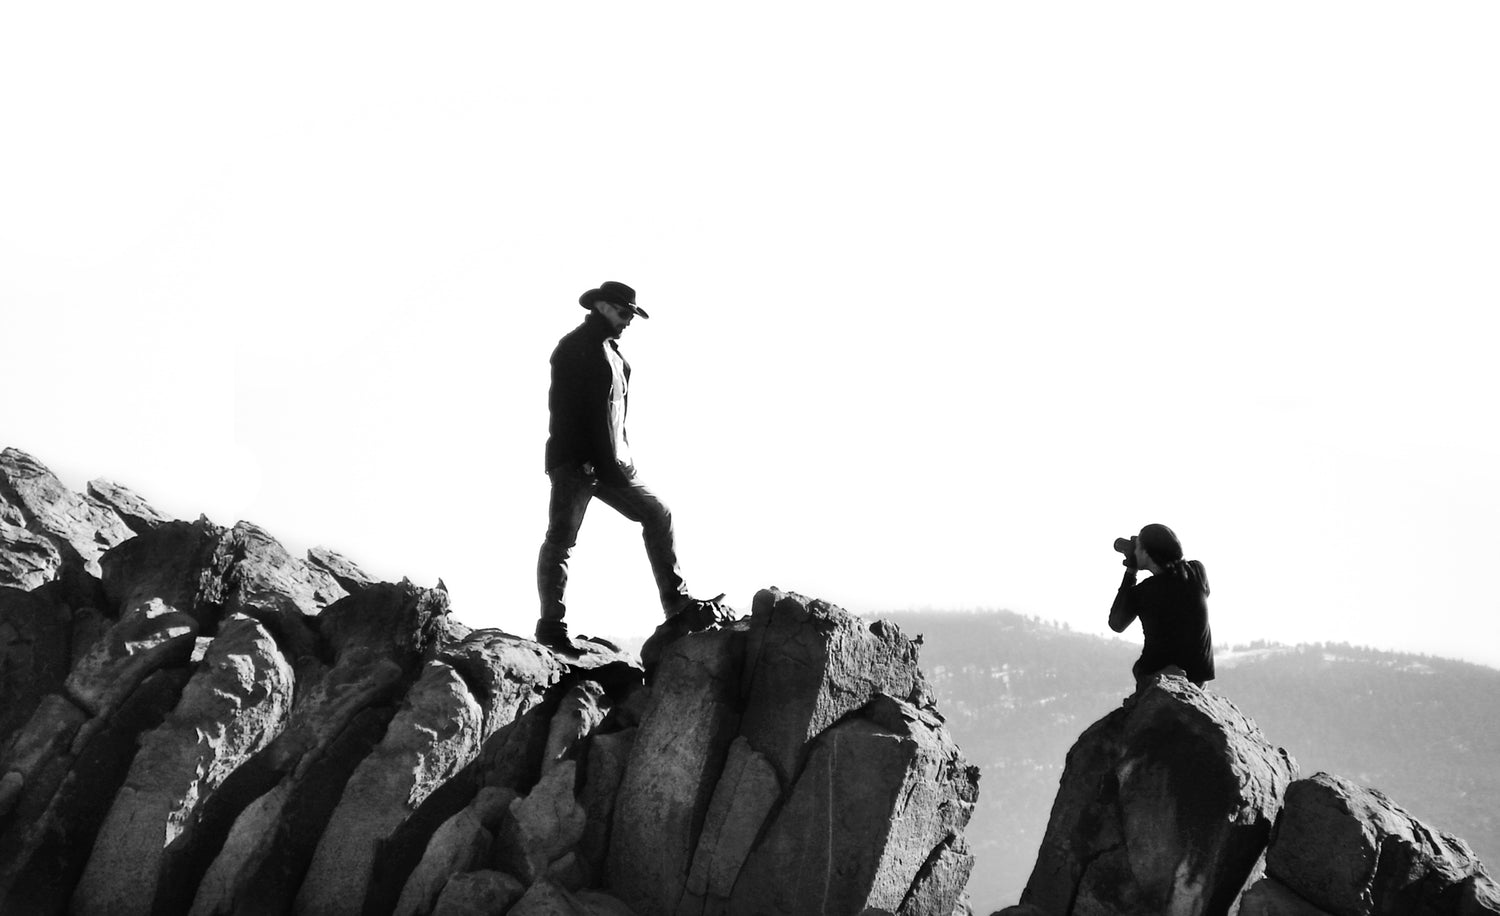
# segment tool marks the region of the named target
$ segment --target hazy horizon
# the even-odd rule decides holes
[[[326,544],[383,578],[446,583],[463,622],[529,634],[537,613],[533,569],[544,526],[547,356],[582,316],[577,295],[609,278],[632,284],[649,313],[620,342],[634,369],[629,434],[641,474],[673,507],[688,584],[746,610],[756,589],[776,585],[865,613],[914,608],[1002,607],[1103,635],[1120,567],[1109,543],[1149,522],[1168,523],[1209,570],[1215,641],[1344,642],[1500,665],[1500,599],[1488,573],[1500,551],[1500,435],[1492,419],[1500,367],[1492,352],[1500,203],[1500,123],[1483,116],[1500,81],[1495,6],[1471,2],[1428,9],[1274,3],[1233,10],[1190,5],[759,5],[752,13],[678,4],[382,9],[350,4],[224,10],[153,3],[7,9],[0,22],[0,107],[13,139],[0,154],[0,291],[8,344],[0,442],[32,453],[73,487],[107,476],[175,517],[255,521],[295,550]],[[569,621],[577,633],[647,633],[660,615],[636,528],[596,503],[572,563]]]

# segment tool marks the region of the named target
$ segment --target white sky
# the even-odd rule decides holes
[[[0,443],[28,450],[77,488],[99,475],[125,483],[172,516],[257,521],[294,549],[330,545],[382,577],[447,582],[461,621],[530,633],[548,484],[541,470],[549,351],[584,316],[576,296],[607,278],[632,284],[650,313],[621,342],[635,369],[630,432],[641,474],[674,508],[689,583],[747,609],[754,590],[776,584],[862,611],[1001,606],[1102,633],[1120,568],[1109,542],[1154,520],[1172,525],[1211,574],[1216,639],[1336,640],[1500,663],[1500,446],[1495,418],[1500,232],[1500,8],[1491,3],[763,3],[753,4],[8,4],[0,15],[0,367]],[[596,504],[575,556],[569,618],[576,633],[645,634],[660,617],[636,528]]]

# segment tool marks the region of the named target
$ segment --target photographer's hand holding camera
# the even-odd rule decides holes
[[[1109,625],[1116,632],[1122,632],[1139,617],[1145,642],[1141,655],[1132,668],[1138,688],[1152,675],[1172,667],[1180,668],[1189,680],[1199,686],[1214,678],[1212,643],[1206,604],[1209,587],[1202,562],[1184,559],[1181,543],[1170,528],[1155,523],[1144,527],[1136,537],[1115,540],[1114,549],[1124,554],[1125,573],[1110,612]],[[1138,570],[1144,568],[1153,575],[1137,584]]]

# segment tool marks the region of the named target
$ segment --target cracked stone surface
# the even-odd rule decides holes
[[[1062,916],[1104,913],[1138,916],[1227,914],[1265,849],[1287,785],[1295,776],[1295,763],[1230,702],[1177,677],[1159,676],[1123,705],[1087,729],[1071,749],[1039,855],[1021,901]]]
[[[1286,804],[1266,857],[1267,888],[1254,888],[1244,915],[1276,912],[1272,905],[1287,898],[1287,893],[1321,911],[1335,914],[1418,913],[1436,916],[1500,913],[1500,891],[1466,842],[1419,821],[1382,793],[1334,775],[1323,773],[1293,783],[1286,792]]]
[[[776,912],[877,910],[909,916],[952,916],[971,862],[962,834],[978,785],[937,716],[916,659],[918,640],[818,600],[771,588],[758,595],[750,616],[718,619],[665,645],[649,682],[640,659],[601,639],[581,639],[581,655],[562,657],[528,639],[457,622],[446,587],[372,581],[352,560],[321,547],[298,559],[256,524],[167,519],[129,489],[99,478],[74,494],[29,455],[0,453],[0,731],[0,912],[97,914],[362,913],[490,913],[628,916],[761,912],[779,883],[797,887],[801,905],[777,904]],[[786,879],[800,870],[823,874],[822,886]]]

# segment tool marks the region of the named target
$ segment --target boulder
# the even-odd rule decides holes
[[[567,760],[575,759],[586,740],[600,725],[613,705],[601,685],[593,681],[583,681],[575,686],[565,695],[551,721],[542,760],[542,772],[544,776],[552,769]]]
[[[25,527],[0,521],[0,585],[28,591],[56,578],[63,564],[63,556],[53,540],[43,535],[29,531]]]
[[[573,851],[583,835],[587,815],[576,799],[577,764],[573,761],[562,761],[546,772],[529,795],[511,802],[495,833],[494,864],[500,869],[516,876],[529,886],[547,876],[554,864]]]
[[[781,801],[782,789],[775,769],[764,756],[752,749],[747,739],[740,737],[731,745],[726,763],[714,789],[691,864],[684,897],[678,912],[703,911],[711,900],[721,907],[731,896],[740,872],[772,810]]]
[[[405,697],[401,708],[378,746],[361,763],[350,778],[313,855],[296,901],[295,912],[323,916],[362,913],[380,845],[445,781],[460,771],[478,753],[481,711],[456,671],[444,662],[432,662]]]
[[[220,630],[166,722],[146,735],[94,843],[94,849],[74,896],[74,908],[82,911],[146,915],[155,912],[159,880],[174,881],[163,864],[169,849],[189,842],[203,803],[232,772],[280,732],[292,704],[293,674],[262,625],[250,618],[236,615]]]
[[[65,683],[66,696],[94,716],[105,716],[149,674],[163,667],[185,665],[192,654],[198,633],[198,622],[190,616],[154,600],[136,606],[120,617],[118,621],[74,663]]]
[[[308,620],[347,594],[332,576],[290,555],[283,546],[260,527],[242,520],[216,540],[202,580],[204,599],[217,608],[220,618],[237,613],[260,620],[272,633],[285,654],[298,671],[314,663],[320,652],[318,637]]]
[[[447,883],[456,875],[485,868],[493,857],[494,830],[506,816],[511,805],[518,797],[513,790],[486,787],[481,789],[469,805],[443,823],[433,834],[420,861],[409,876],[395,909],[395,916],[419,916],[431,912]]]
[[[279,774],[299,780],[319,766],[318,757],[349,735],[357,718],[365,713],[386,713],[379,726],[382,730],[394,712],[394,705],[416,672],[411,668],[404,668],[376,646],[365,646],[345,651],[332,668],[319,672],[306,686],[299,684],[297,698],[286,728],[271,744],[263,756],[265,765]],[[341,783],[331,788],[336,792],[342,789]]]
[[[309,565],[332,577],[345,592],[353,594],[375,584],[377,580],[367,573],[352,560],[337,552],[325,547],[314,547],[309,550],[306,558]]]
[[[881,620],[867,622],[831,604],[771,588],[758,593],[753,601],[742,675],[746,701],[740,732],[775,766],[783,783],[790,783],[797,775],[810,741],[843,717],[865,706],[877,694],[889,695],[919,707],[932,705],[917,660],[917,644],[903,635],[895,625]]]
[[[454,667],[465,680],[483,711],[482,740],[487,740],[497,731],[540,704],[550,688],[562,680],[566,670],[554,654],[534,642],[493,629],[483,629],[470,632],[455,643],[444,645],[437,656]]]
[[[1267,887],[1256,886],[1247,896],[1241,914],[1276,913],[1275,905],[1287,897],[1286,891],[1320,911],[1341,916],[1371,913],[1410,913],[1437,916],[1500,913],[1500,892],[1466,842],[1427,826],[1378,791],[1324,772],[1291,784],[1266,857]]]
[[[195,914],[228,914],[243,909],[280,913],[289,911],[311,857],[351,775],[382,739],[409,678],[404,668],[374,646],[353,646],[308,690],[300,691],[286,729],[250,764],[232,775],[220,798],[229,797],[217,814],[224,835],[210,861],[201,864],[202,879],[184,881]]]
[[[593,735],[588,743],[586,777],[578,799],[584,809],[586,820],[583,835],[578,842],[578,853],[589,873],[596,876],[605,875],[611,828],[619,786],[623,779],[637,730],[632,727],[618,732]]]
[[[726,907],[729,914],[870,913],[951,914],[955,909],[972,863],[961,836],[977,797],[978,770],[967,765],[936,716],[895,698],[878,695],[863,709],[828,730],[812,743],[804,772],[743,867]],[[723,912],[715,906],[700,912]]]
[[[206,584],[211,599],[217,598],[222,604],[224,613],[242,613],[268,622],[286,618],[294,620],[315,615],[347,594],[331,574],[289,554],[283,546],[267,532],[252,523],[241,521],[218,540],[210,559],[210,569],[214,575]]]
[[[726,628],[694,634],[667,645],[655,678],[650,704],[638,729],[616,802],[608,863],[608,885],[632,910],[663,915],[674,912],[683,893],[701,825],[717,780],[740,724],[739,697],[745,623]]]
[[[866,622],[826,603],[769,589],[759,594],[749,618],[667,643],[617,796],[608,857],[609,889],[637,912],[680,914],[841,912],[843,907],[887,906],[904,913],[952,913],[972,862],[961,836],[975,799],[977,774],[962,761],[936,714],[917,663],[917,645],[892,625]]]
[[[417,663],[434,643],[440,619],[449,613],[448,595],[444,590],[419,588],[407,580],[399,584],[379,583],[343,598],[331,605],[319,615],[319,632],[325,649],[339,662],[351,653],[375,654],[391,659],[405,669]]]
[[[346,594],[330,574],[290,555],[276,539],[254,524],[242,521],[226,530],[201,517],[195,522],[169,521],[154,525],[105,557],[102,562],[106,589],[121,609],[154,597],[209,624],[230,614],[241,613],[262,621],[275,631],[286,630],[290,623],[317,613]],[[292,632],[280,637],[285,645]]]
[[[941,841],[916,876],[898,912],[902,914],[957,914],[961,916],[972,916],[971,902],[965,888],[975,866],[975,858],[962,834],[953,834]]]
[[[525,772],[526,779],[500,780],[488,787],[524,791],[533,784],[541,761],[540,742],[545,739],[545,720],[557,707],[558,684],[566,670],[551,653],[537,644],[493,629],[476,631],[452,626],[449,615],[434,616],[427,653],[453,666],[478,704],[483,718],[479,734],[482,749],[489,746],[489,739],[498,734],[500,742],[520,731],[532,738],[505,746],[506,757],[512,752],[521,758],[507,761]],[[437,830],[473,800],[476,792],[495,773],[487,771],[484,760],[477,760],[428,796],[412,815],[401,823],[383,845],[376,863],[376,878],[369,891],[371,897],[386,900],[399,897],[410,875],[417,868]],[[432,593],[447,598],[440,588]]]
[[[163,669],[183,671],[195,644],[196,624],[191,618],[161,608],[143,606],[115,623],[74,662],[59,690],[40,696],[25,724],[16,729],[0,758],[0,875],[11,863],[4,862],[7,848],[16,855],[30,844],[31,822],[42,816],[86,749],[103,733],[124,742],[121,729],[159,722],[158,707],[174,705],[177,697],[166,697],[162,691],[177,678],[157,682],[148,701],[137,696],[145,682]],[[128,723],[111,721],[133,698],[151,708],[138,708]],[[97,783],[118,785],[125,775],[123,768],[118,773],[102,774]],[[42,659],[29,663],[45,665],[56,650],[45,650]]]
[[[598,683],[612,696],[627,695],[644,681],[644,673],[638,659],[615,644],[603,638],[579,635],[572,638],[580,653],[557,657],[570,673],[582,680],[589,680]]]
[[[541,763],[551,726],[552,713],[556,710],[556,697],[552,696],[501,727],[484,742],[475,768],[478,776],[478,785],[510,788],[522,793],[529,791],[541,776]]]
[[[86,489],[87,495],[97,502],[111,509],[134,534],[141,534],[169,521],[168,517],[160,513],[142,498],[127,487],[102,478],[88,482]]]
[[[1226,914],[1265,849],[1285,789],[1295,775],[1295,764],[1284,751],[1269,744],[1255,725],[1228,701],[1175,676],[1157,676],[1121,707],[1087,729],[1071,749],[1035,867],[1021,900],[1056,916],[1091,913],[1134,914]]]
[[[227,532],[201,517],[196,522],[170,521],[154,527],[104,554],[100,561],[104,591],[114,613],[123,614],[152,603],[171,608],[211,627],[216,621],[220,609],[204,593],[207,564],[217,544]]]
[[[201,627],[212,631],[222,619],[237,613],[259,620],[265,625],[295,667],[318,655],[318,642],[307,619],[346,594],[333,577],[289,555],[283,546],[263,530],[245,521],[225,530],[201,518],[195,522],[170,521],[155,526],[105,554],[101,560],[104,589],[119,614],[152,602],[195,617]]]
[[[0,519],[48,538],[57,546],[64,563],[76,562],[91,575],[100,576],[99,558],[105,551],[131,537],[133,533],[115,512],[101,502],[70,490],[49,470],[29,455],[13,447],[0,451],[0,502],[9,507]]]
[[[107,715],[89,717],[55,694],[48,696],[28,725],[61,723],[61,727],[40,729],[50,737],[72,736],[66,746],[56,746],[40,767],[30,772],[0,832],[0,913],[57,913],[64,909],[85,865],[97,831],[135,755],[141,735],[159,725],[177,701],[188,675],[184,667],[166,667],[149,673],[109,708]]]

